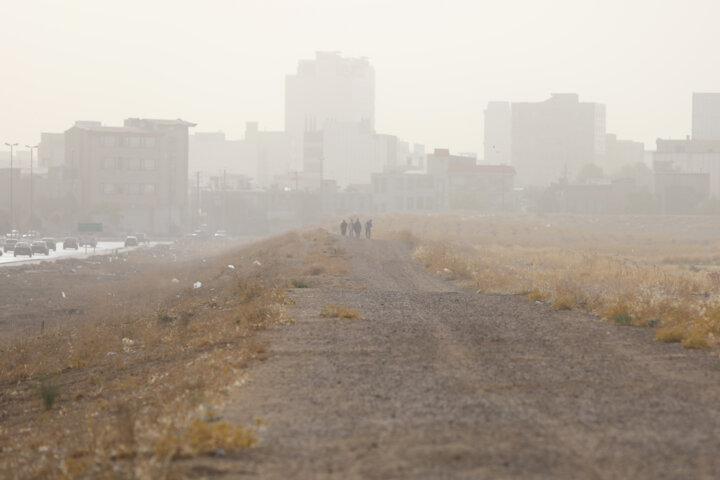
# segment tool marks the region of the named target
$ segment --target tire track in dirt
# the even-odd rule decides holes
[[[408,248],[401,243],[340,238],[338,243],[349,252],[351,268],[348,278],[356,288],[294,289],[296,323],[265,332],[270,358],[250,368],[248,384],[238,391],[225,412],[225,419],[246,423],[256,416],[269,422],[258,447],[229,458],[203,460],[205,474],[234,478],[719,478],[720,468],[720,360],[716,354],[683,350],[680,346],[653,343],[651,329],[618,327],[575,312],[559,312],[515,296],[471,294],[428,274],[410,258]],[[317,315],[327,303],[343,303],[358,310],[364,319],[325,319]]]

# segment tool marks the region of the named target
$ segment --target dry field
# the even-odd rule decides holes
[[[687,348],[713,348],[720,342],[720,220],[716,217],[535,216],[387,215],[376,222],[378,235],[387,238],[404,238],[415,243],[414,257],[423,262],[430,272],[471,285],[479,292],[526,295],[532,301],[547,303],[560,310],[578,310],[599,316],[618,325],[640,325],[656,328],[656,340],[668,342],[681,342]]]
[[[262,418],[243,425],[224,421],[219,415],[229,393],[243,384],[247,367],[252,361],[265,359],[267,347],[256,340],[256,332],[276,324],[293,321],[286,315],[285,287],[333,284],[346,268],[342,250],[333,246],[333,239],[320,230],[289,234],[249,246],[177,245],[135,250],[124,254],[2,268],[0,333],[0,478],[182,478],[185,474],[177,460],[206,455],[222,456],[254,444],[263,425]]]

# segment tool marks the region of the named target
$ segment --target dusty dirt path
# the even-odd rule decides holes
[[[269,422],[257,447],[230,457],[204,460],[194,468],[194,475],[229,478],[599,478],[720,478],[720,359],[717,355],[654,342],[651,329],[615,326],[574,312],[559,312],[521,297],[472,294],[425,273],[401,243],[340,239],[352,259],[349,280],[358,288],[298,289],[291,291],[297,302],[292,312],[298,322],[265,332],[270,356],[249,369],[249,382],[235,395],[224,415],[226,419],[246,423],[257,416]],[[343,303],[358,310],[364,319],[326,319],[317,315],[327,303]]]

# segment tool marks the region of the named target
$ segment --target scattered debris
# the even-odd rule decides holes
[[[235,266],[231,264],[230,265],[229,263],[228,268],[234,270],[235,268]]]
[[[443,272],[447,274],[451,274],[452,272],[452,270],[446,267],[446,268],[443,269]]]
[[[175,278],[174,277],[171,281],[171,283],[176,284],[180,283],[179,282],[179,279]]]
[[[200,281],[196,281],[193,285],[193,286],[194,289],[198,289],[202,287],[202,283]]]
[[[61,293],[63,299],[66,299],[67,298],[65,293],[63,290]]]
[[[131,339],[127,337],[124,337],[122,340],[123,345],[126,346],[130,346],[134,345],[135,342]]]
[[[253,265],[260,266],[262,266],[261,262],[257,260],[254,260],[253,263]]]

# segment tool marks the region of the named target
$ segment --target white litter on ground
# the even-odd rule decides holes
[[[198,289],[202,287],[202,283],[200,281],[196,281],[193,285],[193,286],[194,289]]]
[[[253,265],[260,266],[262,265],[260,261],[256,260],[254,260],[253,263]]]
[[[63,299],[67,298],[65,293],[63,290],[61,293]]]
[[[229,264],[228,267],[229,269],[233,269],[234,271],[235,267],[235,266],[231,264]]]
[[[171,283],[175,284],[179,283],[179,280],[177,278],[173,278],[171,281]]]

